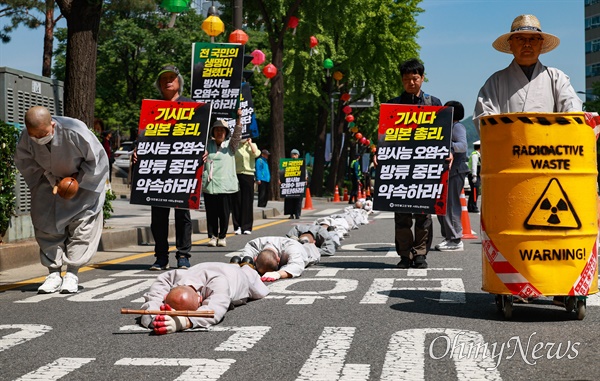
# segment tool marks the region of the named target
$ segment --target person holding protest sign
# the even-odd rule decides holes
[[[18,142],[14,159],[16,167],[21,173],[31,192],[31,216],[36,240],[40,248],[40,258],[42,265],[48,268],[49,273],[44,282],[38,289],[38,293],[78,293],[78,269],[88,263],[97,250],[102,233],[106,181],[108,177],[109,162],[105,151],[95,134],[82,121],[68,117],[52,116],[47,108],[35,105],[24,114],[25,127]],[[75,195],[67,196],[61,192],[61,180],[75,178],[71,182],[79,185],[74,188]],[[61,278],[61,267],[66,266],[66,275]]]
[[[239,147],[236,151],[235,156],[236,171],[239,184],[239,191],[233,195],[232,219],[234,230],[236,235],[243,234],[250,235],[252,231],[253,221],[254,182],[255,172],[255,159],[261,155],[261,153],[256,144],[252,142],[252,138],[247,138]]]
[[[452,165],[449,170],[447,199],[446,206],[446,213],[444,216],[438,215],[438,220],[441,226],[441,233],[444,238],[443,242],[434,247],[440,251],[463,251],[464,247],[462,240],[463,231],[461,218],[462,214],[461,195],[464,187],[464,183],[466,175],[469,170],[466,160],[467,145],[466,128],[460,121],[464,118],[464,107],[459,101],[448,101],[445,105],[453,108],[453,120],[451,150],[453,157]]]
[[[286,196],[284,200],[284,215],[290,215],[289,219],[299,219],[301,215],[302,205],[302,201],[303,197],[301,196]],[[296,149],[291,149],[291,159],[298,159],[300,152]]]
[[[151,206],[151,229],[155,242],[154,255],[156,259],[154,264],[148,270],[157,271],[169,269],[169,245],[168,241],[170,208],[155,206]],[[190,211],[186,209],[181,209],[175,208],[176,243],[177,253],[176,251],[177,267],[184,269],[191,267],[189,262],[191,246],[192,226]],[[184,86],[184,80],[177,67],[170,65],[165,65],[160,69],[154,86],[159,90],[162,100],[171,101],[180,101],[193,102],[192,99],[181,96]],[[137,161],[137,152],[134,150],[133,158],[134,162]]]
[[[235,154],[241,141],[242,127],[241,119],[242,115],[242,110],[238,108],[236,124],[232,134],[227,121],[218,118],[213,124],[209,133],[209,140],[203,158],[205,166],[202,177],[202,189],[205,202],[207,225],[207,231],[209,239],[208,246],[226,247],[226,236],[230,217],[233,194],[239,191],[239,183],[236,174],[236,165]]]
[[[427,268],[426,256],[430,249],[433,235],[433,227],[431,215],[427,214],[400,213],[396,212],[394,216],[395,226],[395,244],[397,253],[401,256],[401,260],[396,266],[400,268],[407,268],[411,267],[420,268]],[[401,64],[400,69],[404,90],[400,96],[390,100],[385,103],[417,105],[442,106],[440,99],[425,93],[420,89],[424,80],[424,65],[418,60],[413,58],[406,61]],[[413,218],[415,222],[414,225],[414,237],[412,232]]]

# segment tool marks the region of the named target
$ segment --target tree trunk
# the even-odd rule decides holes
[[[55,24],[54,17],[54,12],[55,0],[46,0],[45,25],[45,29],[43,47],[43,55],[42,72],[42,76],[47,77],[51,77],[52,60],[53,52],[53,33]]]
[[[286,157],[285,153],[284,128],[284,115],[283,104],[284,88],[283,77],[281,72],[283,61],[283,37],[271,44],[272,56],[272,63],[277,67],[278,71],[277,75],[270,80],[269,100],[271,105],[270,111],[271,131],[270,135],[272,151],[270,156],[271,162],[271,178],[276,181],[271,181],[271,189],[274,200],[280,200],[279,191],[279,184],[277,180],[279,179],[279,159]]]
[[[319,107],[317,121],[317,129],[313,170],[310,188],[311,194],[319,197],[323,196],[324,186],[323,186],[325,163],[326,136],[328,128],[328,123],[327,123],[329,111],[327,108]]]
[[[103,1],[99,0],[80,1],[76,0],[57,0],[62,13],[67,21],[67,41],[64,110],[64,115],[79,119],[89,126],[93,126],[96,84],[96,64],[98,35]]]

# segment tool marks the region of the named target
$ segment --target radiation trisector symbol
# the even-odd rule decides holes
[[[526,229],[577,229],[581,228],[581,223],[573,207],[557,178],[552,178],[542,194],[531,211],[524,224]]]

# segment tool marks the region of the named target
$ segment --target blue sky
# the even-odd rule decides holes
[[[457,100],[465,105],[465,115],[472,115],[478,91],[491,74],[508,66],[512,59],[512,55],[496,51],[491,45],[496,38],[509,31],[514,18],[522,14],[534,14],[540,21],[542,30],[560,38],[561,44],[554,50],[540,56],[540,61],[545,65],[559,68],[571,78],[571,82],[576,91],[585,91],[584,0],[423,0],[420,7],[426,11],[417,17],[418,23],[425,28],[419,32],[418,41],[421,47],[420,56],[425,65],[425,74],[427,81],[423,86],[424,91],[440,98],[444,103],[450,100]]]
[[[418,34],[418,42],[421,46],[420,57],[425,64],[427,81],[423,88],[426,92],[439,97],[442,101],[457,100],[464,104],[466,115],[471,115],[479,88],[491,74],[507,66],[513,56],[493,50],[491,44],[498,36],[509,31],[511,23],[516,16],[527,13],[536,15],[540,21],[543,31],[558,36],[562,43],[552,52],[543,55],[539,58],[545,65],[559,68],[569,76],[576,91],[585,91],[584,22],[584,0],[422,0],[421,6],[425,11],[418,18],[418,23],[425,28]],[[0,66],[5,66],[41,75],[43,27],[32,31],[21,27],[8,45],[0,43]]]

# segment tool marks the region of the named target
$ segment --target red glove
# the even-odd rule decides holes
[[[585,120],[588,125],[593,128],[596,127],[596,123],[597,124],[594,116],[593,113],[588,112],[584,112]]]
[[[188,327],[188,321],[187,317],[181,316],[157,315],[153,322],[153,330],[156,335],[162,335],[184,330]],[[159,306],[161,311],[175,311],[167,304]]]

